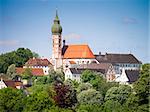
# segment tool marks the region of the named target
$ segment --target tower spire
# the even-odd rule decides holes
[[[54,21],[54,23],[51,30],[52,30],[52,34],[61,34],[62,32],[62,28],[60,24],[60,21],[58,16],[57,9],[56,10],[56,15]]]
[[[59,20],[57,9],[56,8],[56,13],[55,20]]]

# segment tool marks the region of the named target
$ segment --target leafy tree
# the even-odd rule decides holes
[[[79,104],[102,104],[103,102],[103,96],[99,93],[101,92],[94,90],[96,89],[87,89],[89,90],[85,90],[79,93],[77,97]]]
[[[118,101],[109,100],[105,102],[104,105],[103,111],[106,112],[132,112],[127,108],[129,107],[125,107],[125,106],[120,104]]]
[[[17,67],[19,66],[23,66],[25,63],[26,62],[31,58],[33,57],[33,55],[30,49],[26,48],[28,49],[22,48],[18,48],[16,52],[17,58],[17,62],[15,62]]]
[[[46,91],[49,86],[50,85],[42,84],[36,84],[32,85],[30,88],[26,89],[31,93],[29,94],[33,94],[38,93],[42,91]]]
[[[148,104],[149,100],[148,97],[149,99],[150,94],[149,89],[150,91],[150,85],[149,87],[150,83],[150,64],[144,64],[142,67],[142,71],[141,71],[139,80],[134,84],[134,89],[136,93],[136,97],[137,95],[139,99],[139,105],[144,104]]]
[[[68,85],[67,85],[60,83],[55,83],[54,87],[55,95],[54,97],[53,97],[56,104],[57,105],[62,108],[66,108],[75,106],[75,105],[77,102],[76,95],[76,91]]]
[[[149,106],[150,94],[149,92],[150,88],[149,83],[150,85],[150,64],[144,64],[142,67],[142,69],[140,73],[140,77],[137,82],[134,83],[133,87],[134,93],[132,94],[131,95],[128,99],[126,104],[131,110],[139,112],[149,112]]]
[[[15,64],[11,64],[8,68],[7,70],[7,74],[10,79],[16,78],[14,77],[17,76],[16,69],[16,68]]]
[[[1,54],[0,57],[0,73],[6,73],[7,72],[8,66],[11,66],[9,65],[14,64],[18,67],[22,67],[25,63],[26,61],[33,57],[31,50],[30,51],[27,47],[27,49],[23,48],[19,48],[15,51],[9,52],[10,53]]]
[[[131,93],[131,94],[128,98],[125,104],[131,111],[136,112],[137,112],[138,108],[138,96],[137,98],[135,93]]]
[[[89,70],[85,70],[81,75],[82,82],[90,82],[91,80],[95,80],[96,78],[96,74],[93,72]]]
[[[63,83],[64,79],[64,74],[60,72],[52,70],[53,71],[49,71],[49,76],[48,74],[49,78],[49,81],[52,82],[56,82]]]
[[[57,106],[52,106],[50,110],[46,111],[49,112],[75,112],[71,109],[65,108],[61,108]]]
[[[79,93],[85,90],[92,89],[93,88],[91,84],[87,82],[88,83],[82,83],[78,86],[77,91]]]
[[[27,97],[25,101],[26,103],[24,108],[24,112],[31,112],[35,111],[40,112],[45,112],[43,111],[48,110],[52,107],[53,103],[53,100],[49,97],[47,92],[43,91],[41,92],[40,92],[29,95],[29,97]]]
[[[48,77],[47,76],[43,76],[41,77],[37,77],[36,82],[36,84],[47,84]]]
[[[105,101],[111,100],[116,101],[117,101],[121,104],[123,104],[127,99],[131,93],[131,87],[126,85],[121,85],[118,87],[113,87],[108,90],[105,97]]]
[[[93,88],[100,92],[104,97],[108,89],[110,89],[112,87],[117,86],[120,84],[113,82],[106,82],[106,78],[105,80],[101,74],[98,74],[89,70],[85,70],[81,75],[82,82],[90,82],[88,83],[92,84]]]
[[[79,105],[79,106],[76,110],[76,112],[104,112],[102,110],[102,106],[98,104],[83,104]]]
[[[23,110],[24,104],[23,100],[25,96],[24,96],[22,91],[16,89],[10,88],[4,88],[0,90],[0,111],[3,112],[21,112]]]
[[[39,54],[35,52],[32,52],[33,56],[33,57],[38,58],[40,58]]]
[[[68,79],[64,81],[64,84],[67,85],[72,88],[76,89],[79,85],[79,83],[77,81],[69,79]]]
[[[22,76],[23,79],[29,79],[33,76],[31,68],[26,68],[24,72],[23,72],[21,76]]]

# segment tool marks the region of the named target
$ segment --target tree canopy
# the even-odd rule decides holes
[[[8,68],[8,66],[11,66],[9,65],[14,64],[18,67],[22,67],[25,63],[26,61],[33,57],[33,55],[30,49],[26,48],[27,49],[23,48],[19,48],[15,51],[14,51],[3,54],[0,55],[0,73],[6,73],[6,72]]]

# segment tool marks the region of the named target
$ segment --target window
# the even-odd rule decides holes
[[[61,39],[59,39],[59,45],[61,43]]]

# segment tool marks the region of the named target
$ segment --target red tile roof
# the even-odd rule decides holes
[[[23,86],[23,83],[19,81],[8,80],[4,80],[4,82],[8,88],[9,87],[16,88],[16,86]]]
[[[15,83],[13,80],[7,80],[3,82],[7,85],[5,86],[9,87],[16,88]]]
[[[95,57],[88,45],[68,45],[68,47],[66,51],[65,50],[64,58],[68,59],[83,58],[85,59],[86,57],[86,59],[91,58],[95,58]]]
[[[51,64],[47,59],[42,59],[36,58],[32,58],[28,60],[25,65],[28,66],[47,66]]]
[[[43,76],[44,74],[43,69],[41,68],[31,68],[31,69],[33,76]],[[21,74],[20,75],[24,72],[26,68],[16,68],[16,69],[17,74]]]
[[[72,64],[76,64],[76,62],[74,61],[69,61],[71,65]]]

